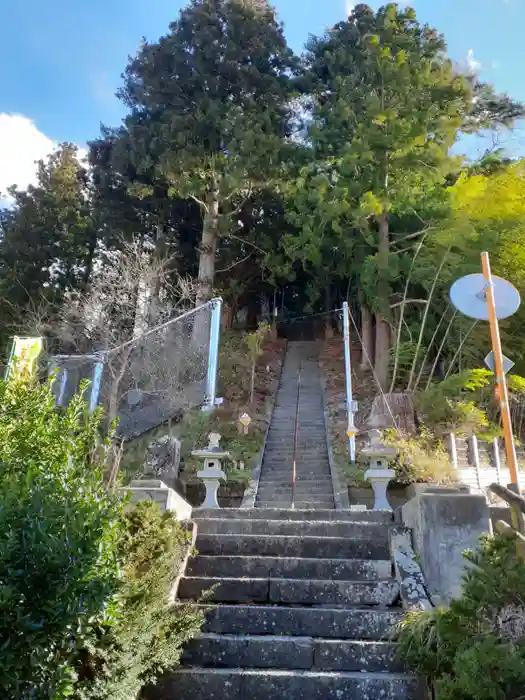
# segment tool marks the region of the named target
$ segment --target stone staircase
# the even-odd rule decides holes
[[[150,697],[162,700],[320,700],[413,700],[421,697],[417,679],[404,673],[391,634],[403,616],[399,603],[399,587],[392,575],[388,538],[393,519],[387,512],[357,512],[316,509],[311,511],[258,509],[194,511],[198,532],[196,547],[199,553],[191,559],[179,586],[179,599],[199,601],[210,590],[203,634],[185,648],[182,667],[166,678]]]
[[[296,454],[296,478],[295,507],[299,509],[334,509],[334,496],[329,464],[320,373],[317,357],[317,346],[315,342],[290,342],[288,346],[264,453],[256,501],[256,508],[289,508],[292,500],[292,476],[293,452],[298,393],[298,374],[300,369],[298,416],[298,434]]]

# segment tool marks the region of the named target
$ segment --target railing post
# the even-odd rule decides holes
[[[452,431],[449,435],[448,443],[449,449],[449,454],[452,466],[456,471],[458,468],[458,461],[457,452],[456,435]]]
[[[213,410],[215,406],[218,365],[221,315],[222,305],[222,299],[221,297],[210,300],[211,310],[210,335],[209,339],[208,362],[206,388],[206,401],[203,410],[208,411]]]
[[[89,405],[89,413],[94,412],[98,405],[99,401],[101,385],[104,368],[104,361],[100,360],[95,363],[93,374],[93,378],[91,388],[90,398]]]
[[[493,459],[493,463],[496,470],[497,483],[501,485],[501,465],[499,447],[499,442],[497,437],[492,439]]]
[[[472,435],[470,439],[471,445],[471,456],[473,465],[475,469],[478,487],[479,490],[482,491],[482,487],[480,477],[480,466],[478,444],[477,435]]]
[[[354,413],[354,406],[352,388],[351,361],[350,342],[350,329],[349,310],[348,301],[343,302],[343,322],[344,344],[345,369],[346,381],[347,426],[348,444],[348,450],[351,463],[355,462],[356,458],[355,432]]]

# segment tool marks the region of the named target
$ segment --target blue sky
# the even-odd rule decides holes
[[[0,4],[0,192],[14,177],[21,186],[27,183],[34,158],[42,157],[56,142],[69,141],[82,145],[98,134],[100,121],[112,125],[117,124],[124,111],[114,96],[128,55],[135,52],[142,37],[153,40],[166,31],[169,23],[184,3],[177,0],[30,0],[16,4],[15,0],[3,0]],[[413,0],[420,19],[433,25],[445,34],[451,56],[458,61],[475,61],[482,77],[494,83],[497,88],[525,101],[525,85],[521,70],[525,63],[525,0]],[[309,34],[318,33],[344,17],[349,0],[275,0],[289,43],[299,52]],[[506,146],[515,152],[525,150],[525,138],[518,132],[505,138]],[[475,140],[468,148],[474,153],[480,142]]]

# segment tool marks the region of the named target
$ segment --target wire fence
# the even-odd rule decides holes
[[[78,356],[53,356],[49,367],[57,373],[53,388],[58,405],[65,406],[79,389],[82,379],[89,379],[88,399],[91,411],[97,406],[103,406],[108,424],[118,417],[118,434],[126,438],[139,435],[167,421],[188,409],[206,405],[213,406],[215,402],[221,300],[215,299],[200,307],[171,320],[109,351]]]

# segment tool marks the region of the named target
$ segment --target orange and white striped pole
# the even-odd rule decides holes
[[[481,258],[483,275],[486,283],[485,290],[494,359],[494,364],[496,379],[496,392],[500,405],[502,424],[503,428],[507,461],[510,473],[510,481],[520,490],[518,464],[513,433],[508,391],[504,370],[500,333],[495,304],[493,283],[488,252],[483,252]]]

